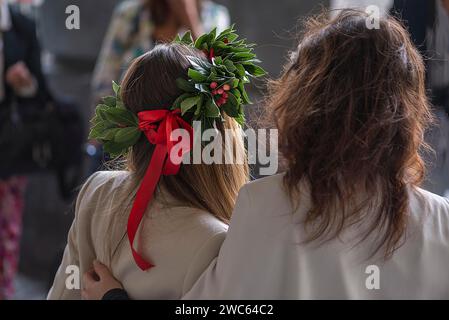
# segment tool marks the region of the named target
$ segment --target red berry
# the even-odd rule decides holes
[[[229,91],[231,88],[229,84],[224,84],[223,87],[224,92],[225,91]]]
[[[217,90],[213,90],[211,91],[212,95],[217,95]]]
[[[210,84],[210,88],[213,89],[214,89],[218,86],[217,82],[213,82]]]
[[[226,38],[222,41],[226,44],[230,43],[229,42],[228,38]]]
[[[218,102],[221,106],[222,105],[226,103],[226,99],[222,97],[222,98],[219,99]]]
[[[224,90],[220,88],[220,89],[217,90],[217,92],[220,96],[221,95],[224,93]]]
[[[226,99],[228,98],[228,94],[225,92],[223,92],[222,96],[225,100]]]

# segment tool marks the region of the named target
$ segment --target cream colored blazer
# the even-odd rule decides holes
[[[282,184],[283,175],[276,175],[251,182],[241,189],[231,221],[229,231],[218,256],[188,294],[183,298],[190,299],[388,299],[394,298],[399,299],[449,299],[449,200],[420,189],[410,190],[410,212],[405,242],[393,255],[391,259],[384,261],[379,258],[369,258],[373,243],[373,237],[354,247],[357,237],[363,226],[357,225],[349,229],[340,237],[320,246],[316,244],[301,245],[305,232],[301,223],[311,204],[308,191],[304,186],[300,188],[301,194],[298,210],[293,210]]]
[[[54,279],[53,286],[48,294],[48,299],[80,299],[80,289],[73,289],[73,278],[69,278],[69,286],[65,285],[69,275],[73,275],[73,266],[80,268],[80,276],[92,267],[93,260],[97,259],[111,268],[113,274],[123,285],[132,299],[179,299],[185,294],[217,255],[226,233],[227,226],[209,213],[193,208],[183,206],[165,192],[160,192],[150,206],[137,234],[135,244],[141,254],[156,266],[147,271],[142,271],[134,262],[126,232],[127,219],[130,211],[137,184],[128,172],[123,171],[97,172],[90,177],[81,190],[76,203],[75,217],[68,236],[68,241],[61,264]]]

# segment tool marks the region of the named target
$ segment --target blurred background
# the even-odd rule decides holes
[[[14,10],[9,24],[4,22],[4,3],[0,12],[0,30],[3,35],[4,74],[8,73],[11,64],[15,69],[10,78],[23,79],[24,94],[0,106],[6,109],[15,104],[43,104],[56,127],[60,127],[60,140],[51,142],[49,146],[59,146],[57,151],[49,152],[45,141],[29,156],[33,164],[21,169],[14,159],[0,164],[0,233],[0,299],[41,299],[45,298],[65,246],[67,233],[73,218],[74,186],[80,185],[84,179],[101,165],[102,153],[96,143],[87,143],[88,122],[99,96],[107,94],[112,79],[119,80],[123,70],[132,58],[150,49],[155,40],[171,33],[168,0],[94,0],[42,0],[12,1],[0,0],[9,3],[9,10]],[[377,5],[384,15],[394,6],[408,24],[415,41],[429,59],[428,70],[436,70],[429,77],[429,88],[435,88],[435,111],[439,126],[428,133],[428,140],[437,152],[428,160],[432,163],[425,188],[442,195],[449,196],[449,129],[447,111],[448,82],[441,80],[447,78],[447,60],[449,47],[449,24],[441,22],[449,16],[445,1],[417,0],[398,1],[388,0],[337,0],[331,1],[273,0],[217,0],[213,2],[198,1],[200,25],[190,25],[194,29],[207,31],[213,27],[223,28],[234,22],[239,33],[250,41],[257,43],[256,52],[271,77],[278,77],[290,49],[294,48],[301,18],[325,8],[358,7],[364,9],[370,5]],[[263,82],[259,82],[250,90],[255,102],[254,110],[260,110],[264,89]],[[40,50],[34,45],[26,45],[35,42],[29,34],[37,33]],[[75,20],[66,19],[76,12],[79,8],[79,29]],[[43,98],[32,100],[45,85]],[[161,34],[155,35],[152,25],[160,25]],[[153,2],[151,14],[143,2]],[[1,127],[6,127],[0,118],[0,146],[2,146]],[[16,65],[25,58],[25,68]],[[8,154],[9,149],[2,148],[2,156]],[[35,20],[36,25],[29,24],[29,19]],[[186,28],[185,24],[179,27],[179,32]],[[37,132],[45,137],[41,127]],[[24,39],[13,38],[25,34]],[[185,3],[194,3],[195,1],[179,1]],[[439,63],[432,64],[432,58]]]

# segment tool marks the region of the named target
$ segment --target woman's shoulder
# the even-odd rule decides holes
[[[411,233],[421,235],[416,239],[433,239],[427,243],[431,243],[433,248],[440,247],[444,252],[449,253],[449,199],[419,188],[412,188],[409,193],[410,209],[409,229]],[[439,250],[433,250],[436,252]]]
[[[449,224],[449,199],[445,197],[440,196],[429,191],[419,188],[411,188],[409,193],[410,195],[410,204],[412,217],[420,220],[425,219],[430,219],[435,223],[440,224],[446,228]]]
[[[77,208],[88,205],[98,204],[103,200],[111,200],[115,198],[110,196],[120,191],[128,196],[134,182],[129,171],[98,171],[91,175],[82,186],[77,198]]]
[[[123,182],[129,180],[131,176],[131,173],[127,171],[97,171],[90,176],[83,185],[82,189],[86,189],[94,190],[99,188],[103,188],[108,186],[112,188],[123,184]]]
[[[166,206],[158,208],[153,207],[159,205],[158,201],[148,210],[155,212],[150,216],[157,219],[157,223],[163,226],[163,229],[174,229],[184,234],[192,234],[201,241],[205,238],[208,238],[216,234],[223,233],[227,233],[228,225],[207,211],[197,208],[186,206],[180,206],[176,205],[172,206]],[[164,227],[165,224],[167,228]]]
[[[249,182],[243,187],[247,189],[247,190],[256,191],[265,191],[269,190],[270,191],[282,189],[283,180],[285,175],[284,173],[280,173],[274,175],[263,177]]]
[[[212,261],[217,257],[224,240],[227,234],[228,225],[217,218],[209,212],[196,208],[179,206],[181,207],[172,207],[162,211],[158,218],[150,220],[150,227],[148,231],[148,243],[158,243],[158,246],[150,247],[148,254],[154,258],[157,266],[158,262],[162,266],[177,264],[185,270],[182,282],[182,289],[181,296],[189,290]],[[167,255],[167,248],[171,248],[177,253],[173,255]],[[175,250],[172,244],[176,243]],[[144,226],[144,235],[146,230]]]
[[[143,246],[142,253],[153,260],[156,266],[155,270],[164,274],[164,277],[171,276],[171,280],[178,279],[180,286],[179,296],[181,296],[191,288],[193,284],[207,267],[217,256],[227,233],[228,226],[210,213],[200,209],[186,206],[180,206],[157,208],[153,203],[143,221],[141,231],[141,243],[146,243],[151,245]]]
[[[245,205],[250,211],[269,214],[274,213],[282,213],[291,212],[292,209],[290,200],[283,183],[284,174],[282,173],[257,179],[248,183],[242,187],[239,193],[238,202]]]

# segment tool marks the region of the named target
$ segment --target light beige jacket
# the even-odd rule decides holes
[[[283,175],[275,175],[249,183],[241,189],[225,240],[218,256],[187,295],[182,298],[189,299],[449,299],[449,200],[418,188],[409,190],[410,210],[405,241],[389,260],[384,261],[378,257],[368,258],[374,245],[372,236],[358,246],[354,246],[366,225],[366,219],[359,225],[349,228],[339,237],[321,245],[316,243],[302,244],[306,235],[302,222],[311,205],[310,196],[307,186],[300,186],[299,208],[295,211],[283,186]]]
[[[179,299],[188,291],[214,258],[218,255],[219,249],[225,237],[227,226],[209,213],[193,208],[183,206],[165,192],[160,192],[150,206],[137,234],[135,245],[144,257],[156,265],[146,272],[138,268],[133,259],[126,231],[127,220],[135,193],[137,184],[129,173],[124,171],[97,172],[90,177],[81,190],[76,203],[75,217],[68,236],[68,241],[62,262],[55,277],[53,286],[48,295],[47,299],[80,299],[80,290],[66,288],[66,279],[71,273],[66,274],[67,266],[79,266],[80,276],[92,267],[92,261],[96,258],[111,268],[113,274],[123,285],[132,299]]]

